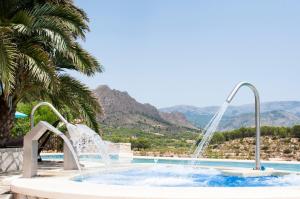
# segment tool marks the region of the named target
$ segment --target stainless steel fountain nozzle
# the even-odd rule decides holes
[[[256,138],[255,157],[255,169],[257,170],[261,170],[260,155],[260,100],[258,91],[255,86],[248,82],[239,82],[234,88],[228,97],[226,101],[229,103],[231,102],[241,87],[246,86],[248,87],[253,91],[255,99],[255,118],[256,134]]]
[[[37,109],[41,106],[47,106],[51,108],[53,112],[57,115],[60,120],[67,125],[68,123],[68,122],[58,111],[53,105],[48,102],[41,102],[39,103],[33,107],[32,111],[31,112],[30,117],[31,129],[34,128],[34,114]]]

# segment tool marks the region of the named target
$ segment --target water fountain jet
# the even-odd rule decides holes
[[[29,178],[34,176],[37,174],[37,170],[38,146],[38,141],[41,136],[48,131],[50,131],[61,137],[64,141],[65,144],[68,148],[72,156],[71,157],[75,163],[76,169],[81,170],[78,158],[74,149],[71,143],[67,137],[60,131],[48,123],[44,121],[40,121],[31,131],[24,136],[24,150],[23,173],[23,177]],[[70,162],[64,161],[64,165],[66,164],[70,164]]]
[[[107,151],[107,147],[105,143],[98,134],[91,129],[85,125],[74,125],[70,123],[55,109],[53,105],[47,102],[41,102],[35,106],[32,110],[31,115],[31,125],[32,129],[24,138],[24,160],[23,164],[24,172],[23,177],[34,177],[37,173],[38,140],[49,130],[62,138],[64,142],[64,170],[81,170],[79,160],[80,155],[84,152],[92,152],[101,156],[105,164],[109,163],[110,159]],[[51,109],[66,126],[68,130],[66,135],[45,121],[41,121],[34,127],[34,112],[41,106],[47,106],[51,108]]]
[[[198,145],[194,153],[194,157],[196,158],[201,155],[202,155],[204,151],[207,147],[215,132],[223,116],[229,105],[241,87],[246,86],[250,88],[253,91],[255,99],[255,116],[256,136],[255,157],[255,170],[261,170],[260,157],[260,101],[259,94],[256,88],[251,83],[245,82],[239,82],[234,88],[224,103],[220,108],[218,112],[214,115],[208,124],[204,129],[203,134],[204,134],[201,141]]]
[[[260,115],[260,100],[258,91],[255,86],[250,83],[246,82],[240,82],[240,83],[236,85],[236,86],[232,91],[228,97],[226,101],[229,103],[231,103],[231,102],[240,88],[244,86],[248,87],[253,91],[255,99],[255,119],[256,133],[256,137],[255,156],[255,168],[256,170],[260,170],[261,169],[260,156]]]

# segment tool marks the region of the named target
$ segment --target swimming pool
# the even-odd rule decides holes
[[[145,157],[141,157],[135,156],[130,162],[136,164],[142,163],[146,163],[153,164],[153,163],[160,164],[164,164],[185,165],[189,165],[193,164],[202,166],[221,167],[227,167],[250,168],[254,168],[254,161],[227,160],[216,160],[208,159],[194,160],[186,158],[165,158]],[[266,168],[272,168],[278,170],[290,171],[295,172],[300,172],[300,163],[291,162],[280,162],[262,161],[262,165]],[[42,154],[42,160],[50,160],[63,161],[63,154]],[[84,155],[79,158],[84,161],[101,161],[101,158],[97,156],[87,156]],[[119,158],[118,155],[111,155],[112,163],[118,163]]]
[[[228,160],[209,160],[211,159],[203,160],[195,160],[197,161],[186,159],[179,159],[165,158],[167,159],[161,158],[157,159],[153,158],[143,158],[135,157],[137,158],[133,158],[132,163],[149,163],[168,164],[172,164],[187,165],[194,164],[203,166],[222,167],[228,167],[249,168],[254,168],[255,164],[254,161],[250,161]],[[300,172],[300,163],[278,162],[273,162],[263,161],[262,164],[265,168],[272,168],[278,170],[291,171],[296,172]]]
[[[38,176],[34,178],[21,178],[11,181],[11,191],[23,196],[33,196],[39,198],[68,199],[93,198],[110,198],[119,199],[123,198],[158,199],[230,199],[260,199],[264,198],[281,199],[293,199],[300,198],[300,176],[293,172],[288,172],[272,171],[272,169],[268,169],[264,172],[252,170],[254,166],[254,161],[218,160],[199,160],[195,162],[201,166],[189,165],[193,160],[186,158],[174,158],[134,157],[131,161],[124,164],[120,163],[118,155],[109,167],[104,166],[95,168],[84,167],[82,175],[76,170],[70,171],[66,171],[58,169],[40,171]],[[276,167],[277,169],[291,171],[299,171],[300,164],[296,162],[262,162],[265,167]],[[63,154],[42,154],[43,160],[63,160]],[[85,156],[86,164],[92,164],[98,160]],[[246,175],[250,173],[255,175]]]
[[[295,174],[281,175],[268,175],[248,177],[233,175],[229,175],[217,169],[209,168],[201,168],[189,165],[173,165],[158,164],[144,168],[132,168],[121,171],[113,171],[94,173],[72,179],[78,182],[83,182],[100,184],[105,185],[117,185],[153,187],[258,187],[281,186],[300,186],[300,176]]]

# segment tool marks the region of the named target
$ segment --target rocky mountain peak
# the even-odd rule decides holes
[[[126,92],[121,91],[113,89],[106,85],[102,85],[97,87],[94,91],[95,95],[97,98],[103,109],[104,113],[103,115],[98,117],[99,121],[107,125],[130,127],[149,126],[155,128],[170,129],[174,129],[174,126],[181,127],[192,128],[196,128],[186,120],[184,115],[180,113],[166,115],[159,112],[157,108],[148,103],[143,104],[137,101],[133,98]]]

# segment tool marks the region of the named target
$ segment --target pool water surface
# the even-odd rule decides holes
[[[295,174],[291,174],[283,176],[273,176],[251,177],[229,176],[225,175],[220,171],[216,169],[208,169],[196,167],[180,165],[166,165],[159,164],[145,168],[132,168],[124,171],[114,172],[95,173],[73,179],[76,181],[110,185],[115,185],[161,187],[256,187],[279,186],[300,186],[300,176]]]

